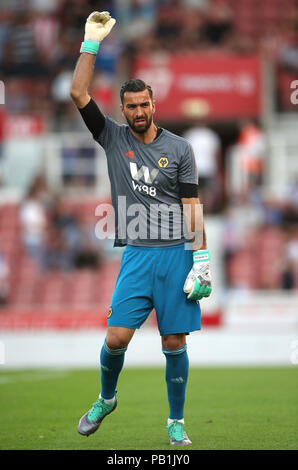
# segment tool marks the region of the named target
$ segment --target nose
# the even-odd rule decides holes
[[[140,112],[137,112],[135,116],[135,120],[145,119],[145,115],[142,111],[138,111]]]
[[[138,108],[136,114],[136,118],[138,118],[143,117],[143,113],[141,108]]]

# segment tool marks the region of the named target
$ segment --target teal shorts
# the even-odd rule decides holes
[[[108,319],[108,326],[117,326],[136,329],[141,327],[153,309],[155,309],[159,331],[161,335],[180,333],[187,333],[201,329],[201,311],[199,303],[188,300],[183,290],[185,280],[193,264],[192,251],[184,249],[184,243],[175,246],[159,247],[144,247],[126,246],[122,258],[121,265],[111,303]]]

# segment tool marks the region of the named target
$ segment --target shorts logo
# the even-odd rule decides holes
[[[112,307],[109,308],[107,319],[108,317],[109,319],[112,314]]]
[[[163,168],[165,168],[168,164],[168,159],[165,157],[161,157],[158,162],[159,166]]]

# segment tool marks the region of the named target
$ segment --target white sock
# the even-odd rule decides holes
[[[172,423],[174,420],[175,419],[172,419],[168,418],[168,424]],[[184,418],[180,419],[177,420],[177,421],[184,424]]]
[[[104,399],[104,402],[110,405],[114,403],[115,399],[115,395],[113,398],[109,399]],[[100,393],[99,398],[102,398]]]

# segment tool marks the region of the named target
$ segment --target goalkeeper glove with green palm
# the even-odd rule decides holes
[[[212,289],[211,285],[210,262],[210,254],[209,250],[198,250],[193,253],[193,266],[187,277],[183,288],[184,292],[188,294],[187,299],[198,301],[205,297],[209,297],[211,293]]]
[[[98,51],[100,42],[108,35],[115,24],[116,20],[110,16],[109,12],[106,11],[102,12],[98,12],[96,11],[91,13],[87,19],[85,26],[85,32],[84,41],[81,46],[80,52],[87,52],[96,55]]]

